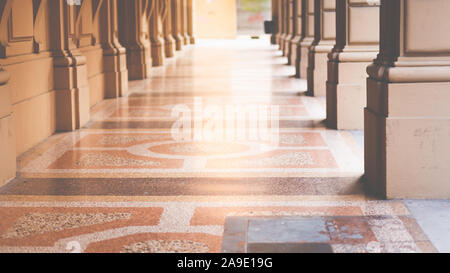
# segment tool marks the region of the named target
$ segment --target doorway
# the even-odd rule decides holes
[[[237,35],[255,36],[256,37],[264,34],[264,21],[271,19],[271,0],[237,0]]]

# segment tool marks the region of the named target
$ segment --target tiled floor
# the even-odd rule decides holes
[[[306,252],[345,253],[351,252],[364,253],[399,252],[432,252],[437,251],[413,218],[408,215],[369,215],[359,216],[355,215],[343,216],[333,214],[333,216],[299,216],[269,217],[231,217],[227,218],[223,240],[222,251],[230,253],[261,252],[287,252],[302,253]]]
[[[369,252],[389,251],[410,252],[432,252],[436,250],[402,201],[387,202],[372,200],[364,194],[360,179],[363,173],[362,133],[329,130],[324,127],[325,99],[304,96],[306,81],[293,78],[294,68],[285,65],[286,59],[265,40],[240,40],[234,41],[201,41],[167,62],[166,66],[154,69],[150,80],[131,82],[129,96],[100,103],[92,109],[92,122],[77,132],[56,134],[19,159],[19,178],[0,189],[0,252],[169,252],[272,251]],[[175,139],[171,129],[177,119],[171,112],[180,105],[194,114],[190,127],[203,118],[215,119],[205,112],[203,116],[195,116],[195,109],[224,109],[228,106],[256,107],[251,109],[278,106],[279,118],[268,118],[266,125],[279,125],[279,146],[262,137],[250,139],[250,131],[255,125],[248,122],[234,124],[235,129],[248,128],[248,134],[242,138],[220,138],[221,133],[231,132],[225,125],[215,138]],[[220,120],[230,120],[228,116]]]

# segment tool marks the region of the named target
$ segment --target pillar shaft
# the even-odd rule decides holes
[[[119,8],[120,14],[119,19],[119,36],[121,44],[127,49],[127,66],[130,80],[144,79],[149,77],[152,64],[151,55],[151,46],[148,34],[148,22],[146,17],[147,13],[145,2],[149,0],[137,0],[133,1],[123,0],[119,0]]]
[[[301,49],[301,43],[306,35],[305,22],[304,24],[305,15],[306,11],[304,10],[306,6],[306,0],[294,0],[294,37],[291,42],[291,62],[296,68],[296,77],[299,78],[300,76],[300,72],[301,52],[300,47]]]
[[[0,186],[4,185],[16,176],[16,139],[13,115],[12,111],[10,90],[8,85],[9,73],[0,67],[0,149],[1,153],[0,160]]]
[[[284,56],[288,57],[289,53],[289,48],[290,50],[289,44],[290,46],[289,40],[291,39],[290,32],[290,25],[291,27],[290,20],[290,1],[292,0],[285,0],[283,4],[284,5],[283,8],[284,14],[283,18],[284,24],[285,25],[284,29],[283,44],[284,42],[283,49],[283,56]]]
[[[272,34],[271,37],[271,44],[276,45],[277,43],[277,36],[279,32],[279,28],[278,9],[278,0],[271,0],[271,11],[272,21],[274,25],[275,29]]]
[[[180,9],[182,10],[180,11],[181,17],[181,36],[183,37],[184,41],[184,45],[188,45],[190,43],[190,39],[188,33],[188,7],[187,0],[181,0]]]
[[[90,93],[87,76],[87,70],[86,57],[81,54],[77,47],[79,37],[77,36],[78,30],[81,26],[76,24],[78,16],[84,16],[79,12],[83,9],[78,9],[74,6],[69,6],[65,0],[53,1],[49,7],[51,12],[50,15],[51,25],[55,27],[50,46],[54,61],[54,83],[56,102],[56,131],[72,131],[85,125],[90,119]],[[75,34],[70,34],[66,26],[71,23],[75,24]]]
[[[171,9],[172,4],[172,0],[159,0],[161,5],[161,11],[160,11],[162,22],[163,27],[164,49],[165,57],[169,58],[174,56],[175,48],[175,41],[172,34],[172,7]]]
[[[172,28],[172,35],[175,41],[176,49],[177,51],[182,50],[182,46],[184,45],[184,38],[182,35],[182,22],[181,5],[183,0],[172,0],[171,12]]]
[[[315,5],[314,10],[315,14],[314,19],[314,30],[315,36],[314,41],[309,51],[307,75],[308,83],[308,94],[315,96],[326,96],[326,90],[328,54],[332,51],[335,43],[336,31],[336,0],[315,0]]]
[[[380,53],[372,65],[368,67],[369,78],[367,84],[367,107],[365,111],[365,180],[371,192],[387,198],[450,198],[450,192],[450,106],[450,37],[447,32],[450,27],[450,2],[446,0],[381,0],[380,30]]]
[[[190,43],[191,44],[195,44],[194,27],[194,16],[193,12],[194,12],[193,4],[193,0],[187,0],[187,31]]]
[[[294,0],[287,0],[286,3],[286,23],[287,29],[286,33],[284,50],[284,54],[288,59],[288,64],[291,64],[291,58],[292,52],[291,47],[292,39],[293,39],[295,35],[294,14]]]
[[[282,37],[284,29],[283,16],[283,1],[285,0],[275,0],[277,8],[276,7],[277,21],[277,27],[276,42],[279,46],[280,51],[282,47]]]
[[[366,82],[367,74],[366,69],[377,56],[379,49],[379,1],[367,1],[337,0],[336,15],[336,44],[332,52],[328,56],[327,106],[327,123],[329,127],[336,129],[359,130],[363,130],[364,126],[364,108],[366,105]]]
[[[124,96],[128,91],[128,73],[126,59],[126,49],[119,43],[118,34],[118,19],[117,0],[107,0],[102,3],[101,9],[101,31],[104,35],[101,36],[101,42],[103,50],[103,59],[105,74],[105,98],[114,98]]]
[[[164,47],[163,28],[161,14],[161,1],[157,0],[151,0],[151,6],[148,12],[148,16],[150,17],[150,36],[152,55],[152,62],[153,66],[159,66],[163,65],[164,61]]]
[[[287,21],[287,8],[288,4],[286,3],[290,0],[280,0],[281,4],[280,5],[281,23],[282,25],[281,30],[281,34],[279,38],[280,48],[281,52],[282,50],[283,55],[285,55],[285,47],[286,43],[285,42],[288,30]]]
[[[315,35],[315,18],[314,20],[315,14],[315,0],[304,0],[305,7],[303,9],[305,17],[304,22],[304,26],[305,32],[304,37],[300,43],[300,59],[301,61],[299,65],[299,71],[295,74],[298,74],[300,78],[307,78],[308,65],[309,55],[310,48],[314,41]]]

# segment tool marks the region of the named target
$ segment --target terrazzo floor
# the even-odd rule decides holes
[[[0,252],[262,252],[266,251],[369,252],[433,252],[437,251],[403,201],[377,201],[365,195],[360,179],[363,173],[362,133],[330,130],[324,126],[325,99],[305,96],[306,81],[294,78],[294,68],[284,64],[288,61],[266,39],[256,40],[239,39],[235,41],[205,40],[188,47],[174,58],[166,60],[166,66],[152,69],[152,79],[130,82],[130,92],[126,97],[101,102],[92,109],[92,121],[84,128],[75,132],[55,134],[20,158],[18,178],[0,189]],[[230,127],[214,125],[217,132],[225,134],[234,129],[248,129],[243,137],[196,137],[195,122],[208,119],[225,123],[233,117],[215,116],[205,108],[226,110],[228,106],[241,106],[247,109],[271,109],[278,115],[266,115],[262,123],[236,122]],[[180,116],[172,114],[191,113],[192,120],[182,127],[191,129],[184,138],[175,138],[172,128]],[[267,125],[278,128],[277,142],[252,132]],[[204,110],[200,116],[194,115],[197,108]]]

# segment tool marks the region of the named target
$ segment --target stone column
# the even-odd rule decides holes
[[[172,35],[172,13],[171,9],[172,0],[159,0],[161,5],[161,11],[160,11],[163,28],[164,47],[165,57],[169,58],[174,56],[175,48],[175,41]]]
[[[181,21],[182,17],[180,11],[181,0],[172,0],[171,12],[172,26],[172,35],[174,38],[176,47],[174,48],[178,51],[182,50],[182,47],[184,43],[184,38],[181,34]]]
[[[151,0],[151,6],[149,11],[150,21],[149,19],[150,29],[150,37],[152,57],[152,66],[159,66],[163,65],[164,61],[164,39],[162,36],[163,29],[162,26],[162,22],[160,13],[161,7],[161,1],[157,0]]]
[[[305,13],[304,25],[305,34],[303,39],[300,43],[300,62],[298,66],[297,65],[297,70],[296,74],[301,78],[306,79],[307,77],[309,50],[314,41],[315,35],[315,18],[314,20],[315,14],[315,0],[304,0],[305,7],[303,9]]]
[[[327,101],[327,122],[328,126],[335,129],[358,130],[363,130],[364,126],[364,108],[366,105],[366,82],[367,74],[366,69],[377,56],[379,49],[379,0],[336,0],[336,17],[337,21],[336,44],[332,52],[328,56],[328,75],[326,99]]]
[[[271,36],[271,44],[276,45],[277,43],[277,36],[279,32],[278,27],[279,29],[278,8],[278,0],[271,0],[271,11],[272,21],[274,25],[275,29]]]
[[[181,30],[181,34],[184,39],[184,45],[188,45],[190,42],[189,36],[188,33],[188,24],[187,19],[188,21],[188,14],[187,16],[188,11],[187,0],[181,0],[181,4],[180,6],[181,10],[180,12],[182,16],[182,20],[181,21],[182,25]]]
[[[314,21],[315,27],[315,38],[309,52],[307,73],[308,95],[317,96],[326,96],[326,88],[328,60],[328,55],[332,50],[335,44],[336,30],[336,0],[315,0],[315,9],[314,7],[315,15]]]
[[[68,25],[73,24],[75,29],[82,27],[77,24],[80,15],[78,8],[74,6],[69,6],[65,0],[56,0],[50,6],[50,20],[54,30],[51,36],[51,42],[50,49],[54,62],[54,82],[56,106],[56,131],[72,131],[80,128],[86,124],[90,119],[90,93],[87,76],[87,72],[86,57],[80,53],[77,47],[78,37],[77,36],[78,30],[73,33],[69,33]]]
[[[108,0],[103,2],[101,9],[101,31],[103,35],[101,35],[101,42],[103,49],[105,77],[105,98],[114,98],[124,96],[128,91],[128,73],[126,59],[126,49],[119,43],[118,36],[118,19],[117,0]]]
[[[287,21],[286,17],[287,5],[287,1],[290,1],[288,0],[280,0],[281,4],[280,5],[281,25],[281,33],[279,39],[280,49],[284,56],[285,50],[285,39],[287,35]]]
[[[283,22],[283,8],[282,10],[283,4],[283,0],[273,0],[276,1],[277,26],[276,43],[276,44],[280,45],[279,46],[280,51],[282,47],[282,38],[284,25]]]
[[[16,176],[16,140],[13,116],[11,102],[11,96],[8,84],[9,77],[9,73],[0,67],[0,149],[1,153],[0,160],[0,186],[3,186]]]
[[[191,44],[195,44],[194,27],[194,15],[193,0],[187,0],[187,19],[188,35],[190,43]]]
[[[121,44],[127,49],[127,64],[129,75],[129,79],[134,80],[149,78],[152,65],[151,54],[151,46],[148,34],[145,30],[147,29],[146,10],[144,10],[143,0],[136,0],[132,1],[126,0],[119,0],[119,10],[120,14],[119,19],[119,37]]]
[[[380,23],[380,52],[376,60],[367,70],[369,77],[367,84],[367,107],[365,111],[365,181],[371,193],[388,198],[450,198],[450,56],[450,0],[381,0]]]
[[[291,29],[292,25],[292,21],[290,19],[290,1],[292,0],[285,0],[283,10],[284,8],[284,16],[283,21],[284,19],[285,29],[283,39],[284,44],[283,47],[283,56],[289,57],[290,44],[290,40],[292,39]]]
[[[291,44],[295,34],[294,31],[294,0],[287,0],[287,4],[286,2],[287,8],[286,14],[287,24],[286,22],[287,28],[287,34],[285,38],[284,54],[288,59],[288,65],[292,64],[291,63]]]
[[[303,17],[305,4],[306,0],[294,0],[294,37],[291,42],[291,62],[296,68],[296,77],[299,78],[300,76],[300,63],[301,59],[300,54],[301,56],[300,47],[302,41],[305,36],[305,26],[304,22],[305,16]]]

